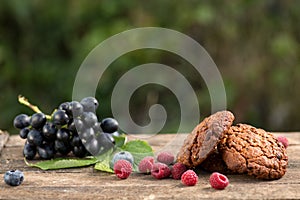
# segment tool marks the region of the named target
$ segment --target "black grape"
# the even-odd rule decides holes
[[[23,149],[23,154],[25,158],[30,160],[34,159],[34,158],[36,154],[36,147],[32,145],[27,142],[26,142]]]
[[[111,118],[106,118],[104,119],[103,119],[101,123],[101,127],[103,131],[103,132],[112,133],[118,130],[119,123],[118,125],[118,123],[115,119]]]
[[[68,129],[64,128],[60,129],[59,129],[56,134],[57,141],[58,140],[59,140],[63,142],[68,142],[70,138],[70,133]]]
[[[51,141],[54,141],[56,137],[57,128],[56,127],[52,122],[47,122],[43,127],[42,132],[45,138]]]
[[[42,145],[43,141],[43,137],[41,132],[37,130],[33,129],[34,130],[30,130],[27,136],[27,140],[29,144],[33,145],[38,146]]]
[[[19,133],[19,135],[22,139],[26,139],[28,134],[30,130],[28,127],[24,127],[26,128],[21,129]]]
[[[33,128],[37,129],[41,129],[45,124],[47,119],[46,118],[45,114],[41,113],[36,113],[32,115],[30,120],[30,124]]]
[[[69,118],[65,111],[63,110],[57,110],[57,111],[53,113],[52,120],[55,125],[59,125],[61,126],[65,125],[69,122]]]
[[[93,112],[95,113],[97,108],[99,104],[97,100],[98,99],[96,99],[93,97],[87,97],[83,99],[79,102],[82,104],[83,108],[84,111],[87,112]]]
[[[17,115],[14,119],[13,123],[14,127],[18,129],[22,129],[29,126],[30,124],[30,117],[28,115],[24,114],[19,114],[21,115]]]

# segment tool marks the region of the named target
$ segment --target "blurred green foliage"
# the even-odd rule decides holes
[[[237,122],[245,122],[274,131],[300,130],[298,108],[300,104],[300,67],[299,63],[300,55],[300,1],[268,0],[264,1],[258,0],[209,1],[199,0],[177,1],[140,1],[122,0],[118,1],[106,0],[97,1],[69,0],[54,0],[50,1],[30,0],[25,1],[13,0],[1,0],[0,6],[0,128],[16,133],[12,126],[13,117],[22,112],[31,114],[30,110],[18,104],[17,97],[21,93],[47,113],[49,113],[62,102],[71,100],[73,83],[81,63],[90,51],[103,40],[122,31],[138,27],[155,26],[173,29],[189,35],[200,43],[208,52],[216,63],[223,77],[227,93],[228,109],[235,113]],[[201,117],[210,114],[210,98],[206,87],[201,77],[191,76],[196,72],[184,59],[167,52],[156,50],[140,50],[126,54],[115,61],[106,72],[100,83],[96,96],[101,103],[99,114],[101,118],[111,115],[110,104],[111,93],[115,83],[126,71],[137,65],[149,62],[163,63],[176,69],[186,76],[197,93],[200,105]],[[148,85],[138,90],[132,98],[131,106],[133,118],[140,123],[147,123],[148,109],[152,103],[163,103],[171,117],[179,115],[178,103],[174,95],[164,87]],[[179,117],[168,122],[163,132],[177,131]]]

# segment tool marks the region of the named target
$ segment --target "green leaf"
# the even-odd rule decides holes
[[[135,171],[138,171],[138,166],[140,162],[144,157],[149,156],[154,156],[153,150],[149,144],[145,141],[139,140],[134,140],[125,144],[122,148],[123,149],[121,150],[128,151],[133,155],[134,159],[134,165],[133,167]]]
[[[122,136],[113,136],[113,137],[115,141],[115,147],[118,147],[116,148],[121,147],[126,143],[126,136],[124,135],[120,135]]]
[[[100,170],[101,171],[113,173],[114,172],[110,167],[109,163],[112,158],[113,154],[113,149],[112,149],[107,152],[97,157],[98,161],[94,167],[96,170]]]
[[[38,163],[30,163],[25,159],[25,164],[31,167],[35,167],[39,168],[43,170],[47,170],[60,169],[67,168],[82,167],[92,165],[98,162],[98,160],[94,157],[88,157],[84,158],[57,158],[49,160],[37,162]]]
[[[104,160],[104,161],[96,163],[94,167],[96,170],[104,171],[105,172],[114,173],[114,171],[110,168],[109,164],[109,160],[107,163],[107,160]]]
[[[151,147],[146,141],[138,140],[134,140],[127,142],[122,148],[122,150],[131,152],[131,153],[135,152],[136,153],[146,153],[153,152],[152,148]]]

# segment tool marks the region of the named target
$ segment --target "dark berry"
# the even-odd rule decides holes
[[[57,110],[57,111],[53,113],[52,120],[55,125],[59,125],[62,126],[67,124],[69,120],[69,118],[65,111],[63,110]]]
[[[78,146],[82,145],[82,143],[80,137],[77,135],[76,135],[72,138],[71,143],[71,144],[74,148],[74,146]]]
[[[60,128],[62,129],[58,129],[56,133],[56,136],[57,140],[63,141],[64,142],[68,142],[70,138],[70,134],[69,130],[65,128]]]
[[[55,153],[54,145],[52,143],[50,144],[45,144],[41,146],[37,147],[37,149],[39,156],[43,159],[50,159],[54,157]]]
[[[112,142],[110,138],[107,137],[108,134],[102,133],[100,133],[97,137],[96,136],[98,143],[100,147],[100,152],[98,153],[103,153],[109,150],[114,147],[114,143]]]
[[[72,120],[70,120],[68,124],[68,129],[73,133],[77,133],[77,128],[76,130],[75,122]]]
[[[132,166],[130,162],[126,160],[118,160],[114,165],[114,171],[117,177],[121,179],[125,179],[128,178],[132,171]]]
[[[74,119],[74,122],[77,132],[80,132],[84,130],[85,129],[84,122],[83,124],[82,120],[78,119]]]
[[[192,170],[188,170],[184,172],[181,177],[181,181],[184,185],[188,186],[192,186],[196,185],[198,181],[198,177],[196,173]]]
[[[118,123],[115,119],[111,118],[106,118],[104,119],[103,119],[101,123],[101,127],[103,131],[103,132],[112,133],[118,130],[119,123],[118,125]]]
[[[65,103],[61,103],[58,108],[60,110],[64,110],[66,113],[70,111],[70,102],[63,102]]]
[[[101,123],[100,122],[96,122],[92,127],[94,129],[95,133],[97,133],[102,132],[101,125]]]
[[[83,107],[81,103],[80,105],[80,103],[76,101],[72,101],[70,104],[70,110],[71,114],[74,118],[79,116],[82,115],[83,111]]]
[[[94,129],[90,128],[84,130],[83,131],[78,133],[78,134],[83,142],[86,143],[88,143],[91,139],[95,137],[95,134]]]
[[[97,139],[93,138],[93,139],[86,143],[85,146],[88,151],[93,155],[97,156],[100,152],[100,145]]]
[[[55,140],[55,150],[61,154],[62,155],[66,155],[72,150],[70,144],[66,143],[63,143],[65,142],[59,140]]]
[[[21,114],[17,116],[14,119],[13,124],[15,128],[22,129],[29,126],[30,124],[30,117],[28,115],[24,114]]]
[[[12,171],[7,171],[4,176],[4,179],[5,183],[11,186],[18,186],[22,183],[24,179],[24,175],[21,171],[17,170],[10,170]]]
[[[92,112],[84,112],[81,117],[81,118],[83,122],[86,127],[92,127],[96,124],[98,120],[96,114]]]
[[[19,135],[22,139],[26,139],[28,134],[30,130],[28,127],[24,127],[26,128],[21,129],[19,133]]]
[[[30,124],[33,128],[38,129],[43,129],[41,128],[45,125],[46,121],[46,117],[45,114],[41,113],[36,113],[32,115],[30,119]]]
[[[87,97],[83,99],[79,102],[82,104],[83,108],[84,111],[87,112],[93,112],[95,113],[97,108],[99,104],[97,100],[98,99],[96,99],[93,97]]]
[[[30,130],[27,136],[27,139],[28,143],[32,144],[30,145],[40,146],[42,143],[44,138],[43,137],[41,132],[37,130],[33,129],[34,130]]]
[[[52,122],[47,122],[43,127],[42,132],[45,138],[49,140],[54,141],[56,137],[57,129],[55,125],[56,124],[50,123]]]
[[[25,143],[23,150],[23,154],[25,158],[30,160],[34,159],[34,158],[36,154],[36,147],[32,145],[28,144],[30,143]]]
[[[81,157],[79,158],[84,157],[87,155],[87,151],[85,147],[82,145],[78,145],[80,146],[74,146],[72,151],[73,153],[76,157]]]

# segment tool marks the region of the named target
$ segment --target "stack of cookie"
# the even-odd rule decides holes
[[[241,124],[233,125],[234,115],[228,111],[220,111],[204,119],[187,137],[177,156],[177,161],[182,163],[191,168],[197,167],[201,167],[206,170],[212,172],[216,171],[223,173],[249,174],[261,179],[279,179],[285,174],[288,163],[288,159],[285,147],[281,144],[273,134],[246,124]]]

